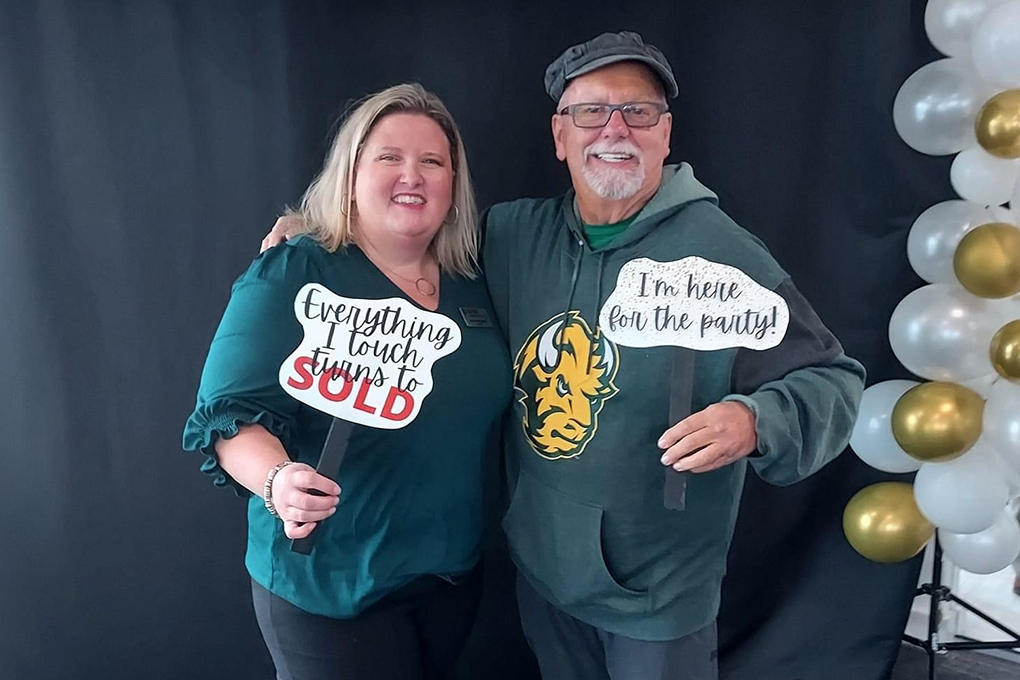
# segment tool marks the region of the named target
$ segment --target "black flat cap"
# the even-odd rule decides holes
[[[661,51],[655,47],[644,42],[640,35],[634,32],[625,31],[617,33],[604,33],[586,42],[570,47],[547,67],[545,75],[545,85],[547,93],[558,103],[569,80],[613,63],[624,61],[635,61],[646,64],[661,79],[666,95],[672,98],[678,96],[678,87],[670,65]]]

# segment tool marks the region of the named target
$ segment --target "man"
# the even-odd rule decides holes
[[[569,167],[573,188],[560,198],[499,203],[487,212],[484,267],[497,316],[513,355],[517,405],[504,434],[511,502],[503,523],[518,572],[518,598],[523,628],[546,680],[697,680],[717,678],[715,617],[747,462],[767,481],[788,485],[814,472],[846,447],[863,387],[864,368],[848,357],[764,247],[717,208],[717,196],[696,181],[689,165],[666,166],[672,119],[666,100],[677,95],[677,83],[665,56],[635,33],[604,34],[567,50],[547,68],[545,85],[556,106],[551,123],[557,157]]]

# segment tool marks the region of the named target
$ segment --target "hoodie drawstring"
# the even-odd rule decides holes
[[[560,337],[557,342],[557,357],[562,353],[565,336],[565,332],[577,284],[584,252],[584,245],[582,240],[578,239],[579,251],[577,259],[575,260],[568,297],[563,314],[563,324],[560,333]]]
[[[594,325],[597,330],[598,327],[600,306],[601,304],[601,293],[604,265],[605,251],[599,253],[596,284],[595,310]],[[591,364],[593,356],[593,352],[589,352],[586,373],[590,373],[592,366]]]
[[[584,253],[584,244],[580,237],[577,241],[579,247],[578,256],[574,264],[569,292],[563,315],[563,326],[556,344],[558,356],[562,353],[566,327],[573,302],[579,276]],[[593,326],[598,329],[599,307],[601,303],[601,295],[605,256],[605,252],[599,252],[598,257],[598,262],[596,282],[595,311]],[[591,371],[592,366],[593,352],[589,352],[587,360],[586,373]]]

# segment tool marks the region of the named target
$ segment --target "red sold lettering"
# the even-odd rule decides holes
[[[360,384],[353,406],[357,410],[370,414],[377,414],[391,421],[399,421],[406,420],[414,410],[415,403],[413,393],[391,386],[382,407],[378,408],[369,404],[368,399],[374,383],[371,379],[363,379]],[[334,369],[323,372],[318,378],[318,390],[322,397],[332,402],[343,402],[352,394],[354,381],[347,372]],[[287,384],[294,389],[301,390],[309,389],[316,381],[312,372],[313,362],[312,357],[299,357],[294,361],[293,368],[294,375],[287,378]],[[341,382],[340,390],[334,393],[330,387],[333,382]]]
[[[311,373],[309,369],[312,364],[312,359],[309,357],[300,357],[295,360],[293,368],[301,379],[300,381],[296,381],[293,377],[289,377],[287,381],[288,385],[299,390],[304,390],[310,388],[314,381]]]
[[[354,406],[355,409],[371,414],[375,413],[376,409],[365,402],[368,393],[371,386],[371,380],[363,380],[358,393]]]
[[[337,372],[337,377],[342,379],[342,387],[338,393],[333,393],[329,391],[329,386],[332,381],[333,371],[326,371],[321,376],[319,380],[319,391],[322,396],[329,401],[338,402],[345,400],[349,395],[352,389],[353,382],[345,372]]]
[[[381,416],[390,420],[398,421],[406,419],[413,410],[414,404],[414,398],[410,393],[395,387],[391,387],[382,409]],[[403,402],[402,410],[397,413],[394,409],[394,404],[399,397]]]

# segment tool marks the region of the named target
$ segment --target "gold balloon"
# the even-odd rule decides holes
[[[1020,383],[1020,320],[1014,320],[1000,328],[993,338],[990,347],[990,359],[997,373],[1002,376],[1012,381]]]
[[[958,384],[943,382],[929,382],[915,386],[903,394],[893,408],[891,422],[894,437],[905,452],[915,458],[926,462],[951,460],[965,453],[978,439],[981,433],[984,404],[982,397],[975,392]]]
[[[857,552],[870,560],[888,563],[904,561],[918,554],[934,534],[934,526],[920,513],[914,498],[912,485],[901,482],[881,482],[864,488],[854,495],[846,505],[843,515],[843,530],[848,541]]]
[[[987,101],[980,110],[976,119],[975,130],[979,144],[991,154],[1001,158],[1020,158],[1020,88],[1000,92]]]
[[[1020,292],[1020,229],[1008,223],[997,222],[978,226],[962,238],[954,254],[953,264],[956,275],[962,285],[972,294],[985,298],[1004,298]]]

